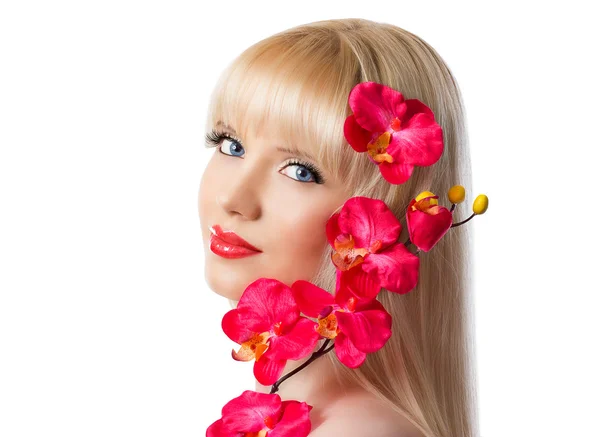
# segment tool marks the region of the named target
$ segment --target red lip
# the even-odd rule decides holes
[[[224,231],[217,223],[210,228],[211,234],[219,238],[219,239],[232,246],[236,246],[248,249],[257,252],[261,252],[261,250],[252,245],[236,234],[232,231]]]

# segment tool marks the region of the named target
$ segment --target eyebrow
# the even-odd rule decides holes
[[[304,157],[315,162],[319,162],[313,155],[308,152],[301,150],[296,146],[289,148],[278,146],[277,145],[276,150],[280,152],[292,154]],[[232,133],[238,135],[235,129],[229,125],[220,120],[216,122],[216,126],[221,126]]]

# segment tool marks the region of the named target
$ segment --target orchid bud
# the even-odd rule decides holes
[[[486,211],[488,207],[488,197],[484,194],[479,194],[473,203],[473,212],[476,214],[484,214]]]
[[[451,203],[456,204],[462,203],[465,199],[465,188],[461,185],[455,185],[449,189],[448,194],[448,198]]]
[[[436,195],[435,194],[429,191],[422,191],[415,199],[415,201],[418,202],[423,199],[428,197],[432,197]],[[435,201],[435,204],[437,204],[437,201]],[[433,198],[432,201],[434,201]]]

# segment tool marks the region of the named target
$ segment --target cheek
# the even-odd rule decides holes
[[[325,224],[330,216],[329,210],[333,211],[337,206],[325,204],[321,205],[308,201],[286,205],[282,204],[279,213],[278,231],[275,235],[281,236],[281,250],[277,250],[277,256],[286,267],[281,269],[286,271],[289,281],[301,279],[310,280],[316,272],[322,259],[323,251],[330,247],[326,237]]]
[[[289,222],[288,225],[290,238],[289,241],[294,243],[294,247],[300,252],[304,254],[314,253],[317,249],[321,249],[326,241],[326,238],[324,222],[322,216],[312,214],[311,215],[300,217],[295,217],[296,219]]]
[[[215,167],[213,158],[211,158],[204,171],[201,178],[198,194],[198,212],[200,220],[203,239],[207,240],[209,233],[208,227],[213,223],[207,223],[206,220],[212,214],[212,210],[215,206],[214,201],[215,203],[216,194],[214,190],[217,185],[216,183],[216,176],[214,168]]]

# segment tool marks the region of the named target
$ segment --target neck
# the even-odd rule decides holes
[[[289,378],[282,382],[276,393],[284,400],[294,400],[303,401],[317,408],[322,408],[330,402],[342,391],[346,389],[335,377],[333,366],[329,358],[324,355],[314,360],[307,366]],[[282,377],[298,368],[308,361],[311,357],[310,355],[303,359],[295,361],[289,359],[282,374]],[[270,392],[272,386],[264,386],[256,381],[256,391],[266,393]],[[313,352],[316,352],[322,344],[320,341]],[[332,349],[327,355],[335,353]]]

